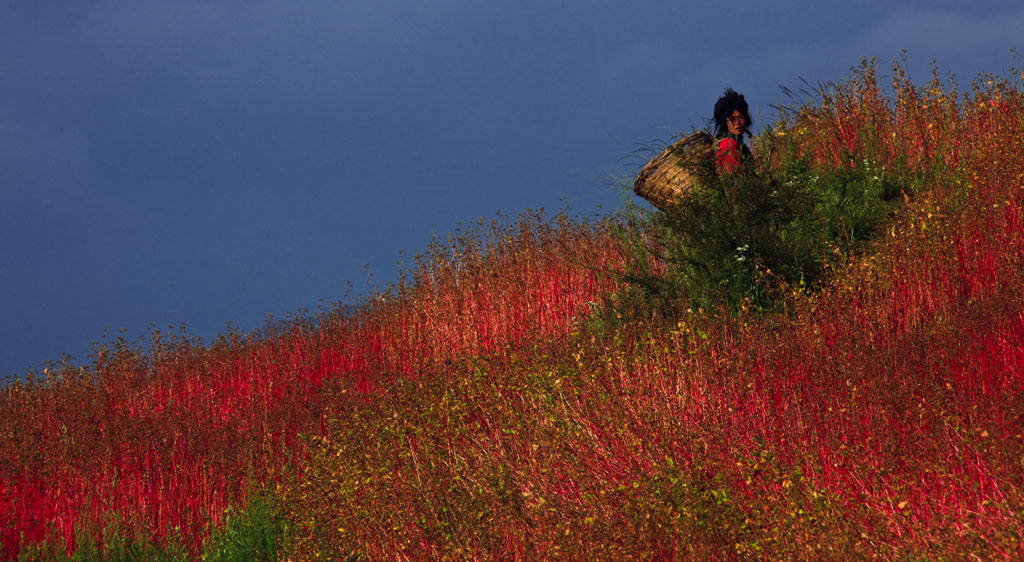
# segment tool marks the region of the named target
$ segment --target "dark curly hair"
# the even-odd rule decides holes
[[[724,93],[717,101],[714,108],[714,120],[716,127],[716,134],[720,136],[726,134],[728,130],[727,119],[734,111],[738,110],[744,117],[748,128],[752,125],[752,121],[749,115],[749,109],[748,104],[743,95],[738,93],[731,88],[727,88]]]

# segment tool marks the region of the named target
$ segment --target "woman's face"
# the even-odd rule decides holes
[[[741,135],[747,126],[746,119],[738,109],[733,111],[731,115],[727,119],[727,124],[728,132],[733,135]]]

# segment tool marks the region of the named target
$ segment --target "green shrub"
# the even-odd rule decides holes
[[[870,239],[890,216],[903,190],[899,184],[868,161],[840,170],[814,170],[806,161],[790,158],[774,173],[757,172],[752,166],[735,175],[719,176],[711,165],[697,168],[698,185],[671,214],[662,211],[642,212],[628,205],[617,236],[629,262],[620,277],[623,287],[613,298],[612,306],[619,315],[639,310],[657,309],[662,316],[674,317],[687,308],[693,310],[722,306],[734,309],[772,309],[786,291],[811,290],[820,285],[829,261],[843,262],[866,240]]]
[[[244,510],[229,509],[226,514],[223,528],[213,533],[202,560],[208,562],[239,562],[243,561],[262,562],[272,562],[278,560],[278,551],[286,531],[284,520],[272,499],[266,495],[254,495]]]

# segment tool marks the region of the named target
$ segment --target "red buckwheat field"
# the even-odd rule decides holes
[[[205,344],[183,332],[152,332],[147,341],[107,341],[86,365],[59,363],[6,385],[0,405],[0,556],[5,560],[633,560],[1016,560],[1024,557],[1024,106],[1020,77],[979,76],[966,93],[939,73],[917,85],[896,65],[884,79],[867,60],[844,81],[822,87],[780,114],[752,143],[763,170],[783,179],[798,161],[803,178],[845,173],[870,181],[884,175],[900,186],[881,220],[856,247],[836,243],[814,257],[821,270],[815,284],[779,280],[770,306],[668,300],[646,309],[629,300],[624,280],[637,267],[664,277],[674,267],[657,248],[666,242],[616,214],[597,220],[534,212],[514,220],[482,222],[435,243],[395,285],[350,305],[297,315],[254,334],[227,333]]]

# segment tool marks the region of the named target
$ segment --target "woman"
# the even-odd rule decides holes
[[[715,104],[714,113],[714,119],[716,126],[716,161],[719,171],[726,173],[736,173],[751,154],[750,150],[744,141],[744,135],[749,134],[749,129],[751,122],[748,105],[743,95],[738,93],[729,87]]]

